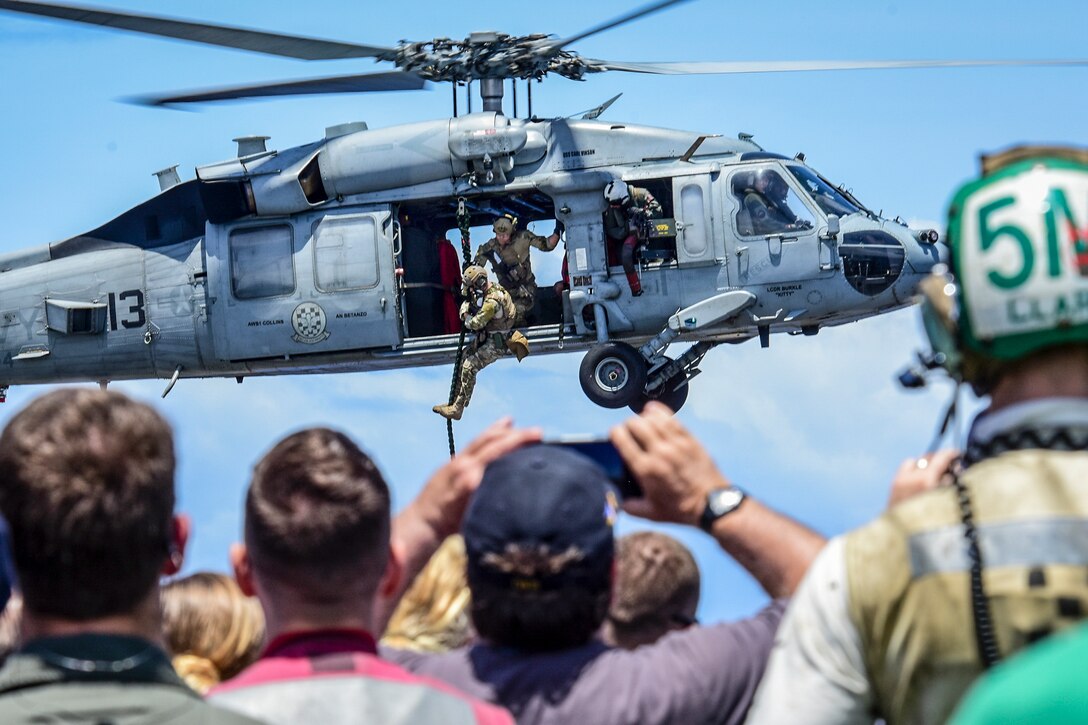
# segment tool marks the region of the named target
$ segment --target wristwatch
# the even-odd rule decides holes
[[[699,519],[699,526],[705,531],[710,532],[715,522],[719,519],[736,510],[746,498],[746,493],[735,485],[713,490],[707,495],[706,505]]]

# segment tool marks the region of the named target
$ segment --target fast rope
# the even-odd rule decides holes
[[[463,268],[469,267],[471,260],[470,234],[471,216],[466,207],[466,201],[464,197],[459,197],[456,217],[461,236],[461,244],[464,263]],[[457,396],[460,376],[460,368],[463,357],[463,352],[466,330],[462,323],[460,332],[458,346],[453,369],[448,404],[452,405]],[[456,453],[452,419],[447,419],[447,432],[450,457],[454,457]]]

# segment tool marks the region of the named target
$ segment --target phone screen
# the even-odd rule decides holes
[[[641,498],[643,493],[640,487],[633,479],[625,463],[612,442],[606,439],[561,439],[544,442],[554,445],[562,446],[586,456],[602,467],[610,480],[617,489],[622,498]]]

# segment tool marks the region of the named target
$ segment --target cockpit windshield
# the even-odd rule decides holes
[[[824,179],[806,166],[788,165],[788,169],[825,214],[835,214],[841,217],[863,211],[862,209],[845,195],[833,187]]]

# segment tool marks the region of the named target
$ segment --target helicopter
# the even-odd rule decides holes
[[[601,121],[598,117],[546,119],[503,115],[503,81],[554,74],[579,79],[604,70],[650,73],[731,72],[722,64],[640,64],[585,60],[566,48],[575,41],[677,3],[656,3],[567,39],[476,32],[461,42],[445,39],[380,48],[42,3],[0,2],[0,8],[268,52],[326,54],[318,57],[369,57],[396,63],[402,71],[173,95],[147,101],[166,105],[272,94],[411,89],[429,82],[480,83],[483,111],[376,130],[359,123],[331,126],[321,140],[295,148],[269,151],[260,137],[240,138],[237,158],[198,167],[196,178],[183,183],[171,169],[161,174],[162,193],[86,234],[0,258],[3,362],[0,384],[157,378],[179,379],[368,370],[451,363],[459,332],[444,325],[439,307],[446,294],[435,275],[436,245],[467,215],[471,226],[481,226],[506,213],[528,222],[558,219],[565,224],[571,288],[561,296],[542,286],[528,335],[535,353],[586,351],[579,377],[588,398],[605,407],[635,406],[652,397],[680,408],[703,356],[716,345],[755,339],[766,346],[773,331],[805,335],[908,305],[918,279],[947,254],[932,229],[914,229],[869,210],[849,192],[826,181],[802,158],[769,153],[748,137],[735,138]],[[632,297],[609,254],[602,230],[603,188],[615,178],[651,190],[665,209],[649,230],[638,261],[644,295]],[[751,178],[774,175],[799,221],[786,228],[757,230],[743,213]],[[674,342],[694,343],[673,360],[665,353]]]

